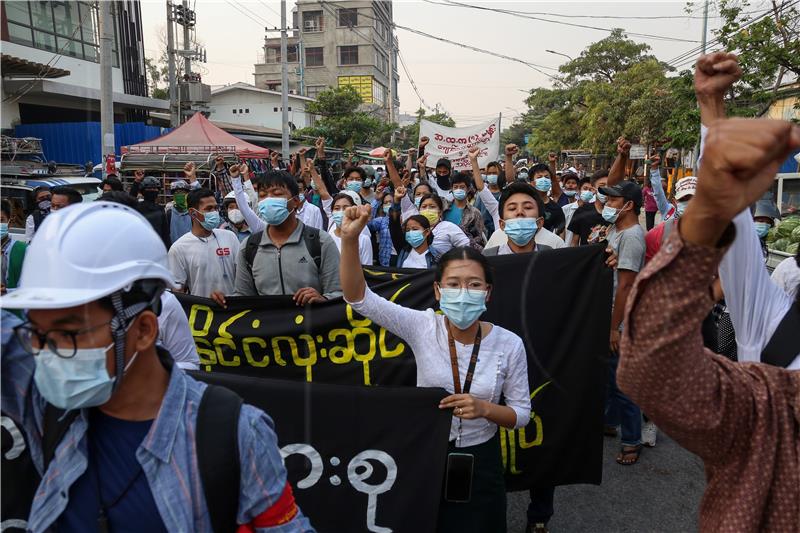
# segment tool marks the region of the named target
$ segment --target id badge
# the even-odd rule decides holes
[[[462,453],[449,453],[447,459],[445,483],[445,500],[449,502],[466,503],[470,501],[471,494],[474,464],[474,455]]]

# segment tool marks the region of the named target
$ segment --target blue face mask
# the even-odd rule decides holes
[[[357,193],[361,190],[363,182],[361,181],[350,181],[346,183],[346,189]]]
[[[317,187],[316,182],[312,181],[311,182],[310,187],[311,185],[312,190],[316,191],[317,189]]]
[[[221,217],[217,211],[203,213],[204,217],[204,220],[200,222],[201,226],[205,229],[209,231],[218,228],[221,222]]]
[[[334,211],[331,217],[333,221],[337,227],[341,227],[344,215],[344,211]]]
[[[529,176],[528,172],[521,172],[517,174],[517,180],[523,181],[527,181],[529,177]]]
[[[414,248],[420,247],[419,246],[424,243],[425,237],[422,230],[410,230],[405,233],[405,238],[406,242]]]
[[[607,200],[607,196],[599,192],[597,192],[596,197],[596,199],[600,201],[603,204],[605,204]]]
[[[289,212],[287,206],[287,199],[283,198],[276,198],[270,197],[259,202],[258,206],[259,216],[269,225],[279,225],[285,221],[289,216]]]
[[[603,219],[610,223],[614,223],[617,219],[619,214],[619,210],[615,208],[608,206],[604,206],[602,214]]]
[[[466,190],[462,189],[453,189],[453,195],[455,199],[460,201],[465,199],[467,195]]]
[[[536,219],[532,218],[513,218],[505,221],[505,227],[504,231],[508,237],[510,239],[518,246],[525,246],[533,239],[538,228]]]
[[[417,208],[418,209],[419,209],[422,199],[422,198],[423,197],[419,196],[414,199],[414,203]]]
[[[763,238],[767,236],[768,233],[771,228],[770,224],[763,222],[754,222],[755,229],[757,234],[759,238]]]
[[[460,329],[464,330],[474,323],[486,311],[486,291],[470,291],[460,288],[440,288],[441,297],[439,303],[440,309],[453,324]]]
[[[590,203],[595,201],[595,196],[593,192],[588,190],[586,191],[582,191],[580,195],[580,199],[584,202],[586,203]]]
[[[535,180],[535,187],[538,191],[545,192],[549,191],[551,188],[551,182],[550,178],[544,177],[540,177]]]
[[[687,207],[689,202],[687,201],[685,202],[677,202],[676,205],[676,212],[678,217],[682,216],[685,211],[686,207]]]
[[[373,180],[370,178],[368,178],[364,181],[363,186],[367,188],[368,188],[372,186]]]
[[[571,198],[576,196],[577,192],[577,190],[565,190],[563,191],[566,196]]]
[[[103,405],[111,398],[115,379],[109,376],[106,365],[106,353],[115,345],[112,343],[105,347],[86,349],[78,349],[73,357],[65,359],[47,349],[43,350],[34,358],[35,364],[34,380],[39,391],[46,400],[60,409],[72,410]],[[122,372],[126,371],[137,357],[135,353]]]
[[[8,223],[0,223],[0,239],[5,239],[8,234]]]
[[[487,175],[482,178],[489,184],[492,185],[496,185],[498,181],[498,176],[496,175]]]

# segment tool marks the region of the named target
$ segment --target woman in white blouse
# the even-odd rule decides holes
[[[340,278],[345,299],[355,311],[376,322],[404,340],[413,351],[416,361],[418,386],[445,388],[450,394],[437,407],[453,411],[449,452],[474,456],[470,501],[464,504],[442,499],[437,531],[480,532],[505,532],[505,492],[497,426],[523,428],[530,420],[530,403],[526,353],[522,340],[515,334],[498,326],[477,320],[485,310],[492,285],[491,272],[487,260],[472,248],[454,248],[442,256],[437,268],[434,292],[444,316],[432,310],[416,311],[391,302],[373,293],[366,285],[359,260],[358,237],[371,216],[369,206],[347,208],[340,228],[341,244]],[[451,362],[450,339],[452,339],[456,365]],[[473,370],[473,380],[466,380],[470,366]],[[506,405],[498,404],[502,394]],[[454,380],[454,374],[459,376],[458,385]]]

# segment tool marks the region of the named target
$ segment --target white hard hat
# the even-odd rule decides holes
[[[163,243],[150,224],[141,214],[122,204],[100,201],[70,205],[47,216],[28,247],[18,289],[0,300],[2,307],[14,309],[59,309],[72,307],[98,300],[130,286],[137,280],[154,279],[163,281],[168,288],[177,288],[168,266],[167,251]]]

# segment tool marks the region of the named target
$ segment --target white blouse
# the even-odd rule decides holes
[[[440,387],[452,394],[454,390],[453,377],[444,316],[429,309],[422,311],[410,309],[389,301],[366,288],[364,299],[359,302],[348,302],[354,310],[385,328],[405,341],[414,353],[417,367],[417,387]],[[518,335],[494,324],[492,329],[482,340],[470,392],[474,397],[498,404],[502,393],[506,405],[516,412],[516,428],[525,427],[530,420],[531,407],[526,354],[523,342]],[[450,432],[450,441],[458,440],[461,425],[461,437],[456,443],[456,447],[466,447],[484,443],[494,436],[498,425],[486,419],[462,420],[453,416]],[[463,386],[472,352],[472,344],[466,345],[455,342],[460,379]]]

